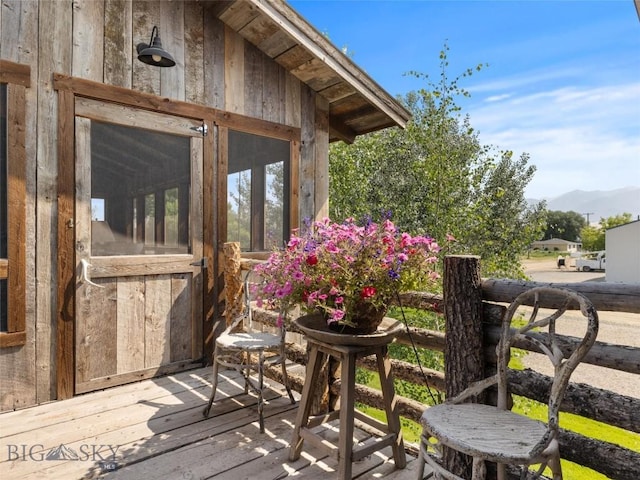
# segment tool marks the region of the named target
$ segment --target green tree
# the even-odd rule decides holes
[[[581,231],[586,225],[586,221],[582,215],[574,211],[547,211],[546,229],[541,240],[546,240],[554,238],[559,238],[570,241],[579,241],[581,237]]]
[[[582,245],[584,250],[591,251],[605,250],[606,246],[605,244],[606,230],[614,227],[631,222],[632,216],[630,212],[600,219],[598,227],[594,226],[586,226],[581,231]]]
[[[590,225],[586,225],[581,231],[581,235],[582,245],[583,250],[588,251],[604,250],[605,246],[605,236],[603,231],[602,233],[600,227]]]
[[[479,192],[470,207],[472,221],[467,225],[464,233],[468,251],[481,256],[483,263],[483,271],[494,276],[509,277],[518,277],[523,275],[519,259],[520,255],[526,251],[533,240],[539,237],[546,213],[544,202],[530,208],[524,196],[525,188],[535,174],[535,167],[528,165],[529,155],[524,153],[519,159],[513,159],[512,151],[503,151],[497,160],[491,160],[492,168],[488,171],[479,188]]]
[[[440,53],[440,77],[436,85],[425,75],[413,72],[415,76],[425,80],[429,87],[408,94],[400,99],[413,116],[405,129],[389,129],[360,137],[352,145],[332,144],[330,152],[330,215],[334,220],[389,213],[398,227],[415,234],[429,234],[442,243],[449,233],[458,241],[450,247],[452,253],[469,253],[481,255],[483,259],[483,273],[520,278],[523,274],[518,258],[532,241],[539,238],[544,217],[544,202],[529,209],[524,198],[524,188],[534,175],[535,167],[527,165],[529,159],[527,154],[515,161],[511,152],[495,152],[494,148],[481,145],[468,116],[463,116],[455,99],[470,95],[458,85],[462,79],[472,75],[475,70],[469,69],[451,81],[447,76],[447,47]]]
[[[242,250],[246,250],[250,249],[250,241],[251,231],[250,227],[251,189],[251,179],[249,171],[242,171],[229,176],[229,197],[227,209],[227,219],[228,241],[235,241],[240,242]]]
[[[284,227],[283,223],[284,213],[284,162],[277,162],[266,166],[267,182],[267,194],[265,200],[265,220],[266,242],[265,248],[270,249],[274,247],[282,247],[284,240]]]

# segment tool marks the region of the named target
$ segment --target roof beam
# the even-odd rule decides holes
[[[356,137],[356,132],[347,125],[341,121],[337,121],[336,117],[330,116],[329,133],[330,138],[333,138],[342,140],[348,144],[352,144]]]

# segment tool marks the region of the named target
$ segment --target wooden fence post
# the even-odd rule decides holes
[[[483,332],[482,325],[482,298],[480,268],[480,256],[446,256],[444,262],[443,287],[445,326],[445,348],[444,352],[446,396],[450,398],[461,392],[472,382],[484,378]],[[446,448],[443,459],[448,470],[464,478],[471,478],[471,458]]]

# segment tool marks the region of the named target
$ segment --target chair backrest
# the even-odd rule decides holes
[[[507,379],[510,350],[516,341],[524,341],[548,356],[554,368],[554,374],[548,401],[548,428],[557,433],[559,408],[573,372],[595,342],[598,330],[598,316],[595,308],[585,296],[569,289],[554,287],[535,287],[519,295],[508,308],[503,319],[501,338],[497,348],[498,358],[498,408],[508,409],[508,384]],[[566,313],[570,307],[576,309],[585,324],[585,334],[575,348],[560,340],[556,332],[557,320]],[[530,306],[529,320],[519,318],[516,314],[522,306]],[[544,305],[550,305],[553,307],[541,309],[540,304],[544,296]],[[540,313],[542,318],[538,319]]]
[[[252,297],[256,287],[264,281],[264,279],[260,274],[253,270],[249,270],[244,277],[243,293],[244,303],[244,313],[246,314],[245,321],[247,322],[246,326],[249,331],[259,330],[265,332],[265,322],[256,321],[259,325],[254,327],[255,311],[256,305]],[[285,333],[284,328],[284,322],[278,325],[278,329],[284,338]]]
[[[247,315],[248,326],[246,325],[249,330],[253,330],[253,312],[251,304],[252,300],[252,294],[256,284],[260,284],[261,278],[257,273],[252,270],[250,270],[245,273],[243,288],[244,310]]]

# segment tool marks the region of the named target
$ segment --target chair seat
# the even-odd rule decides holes
[[[546,424],[506,410],[501,410],[493,406],[480,404],[444,404],[428,407],[421,417],[422,426],[445,445],[472,456],[499,463],[528,463],[531,451],[547,432]]]
[[[223,334],[216,340],[216,344],[222,348],[229,349],[254,350],[255,351],[275,349],[280,347],[282,340],[280,335],[273,334],[265,332],[253,332],[249,333],[245,332],[239,332],[235,333],[227,333]]]

